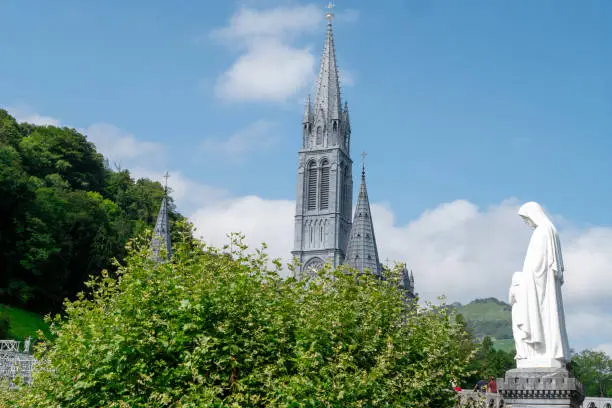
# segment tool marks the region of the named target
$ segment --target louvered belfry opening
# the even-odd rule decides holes
[[[316,164],[313,160],[309,165],[308,172],[308,210],[315,210],[317,201],[317,171]]]
[[[321,172],[320,195],[320,209],[325,210],[329,208],[329,199],[330,177],[330,169],[329,162],[325,159],[322,163]]]

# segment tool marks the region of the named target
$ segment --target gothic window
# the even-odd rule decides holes
[[[333,131],[336,132],[337,130],[337,123],[335,120],[333,123]]]
[[[324,242],[324,227],[322,224],[320,227],[320,242],[322,246]]]
[[[322,128],[319,124],[319,126],[317,126],[316,135],[316,144],[318,145],[322,144]]]
[[[316,205],[317,197],[316,199],[317,191],[317,170],[315,162],[311,161],[308,166],[307,181],[308,186],[307,191],[307,206],[308,210],[316,210]]]
[[[330,168],[329,163],[325,158],[321,164],[322,168],[321,169],[320,193],[320,204],[319,209],[328,209],[329,205],[329,199],[330,177]]]

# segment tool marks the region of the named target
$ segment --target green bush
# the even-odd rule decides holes
[[[464,346],[467,334],[443,306],[422,308],[415,304],[407,310],[396,286],[367,276],[357,276],[341,268],[335,271],[323,270],[318,277],[307,282],[281,278],[279,262],[271,271],[263,249],[249,255],[238,241],[232,242],[233,254],[189,243],[175,245],[172,263],[153,264],[143,240],[130,254],[116,279],[107,275],[88,284],[93,294],[65,304],[65,318],[55,317],[50,328],[55,340],[37,347],[38,366],[32,387],[21,388],[19,396],[5,390],[4,399],[18,406],[57,407],[336,407],[449,407],[454,406],[456,396],[449,389],[450,379],[462,377],[472,355]]]

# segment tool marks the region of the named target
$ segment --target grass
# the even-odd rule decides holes
[[[480,320],[489,321],[494,320],[509,321],[511,312],[510,310],[510,306],[491,297],[490,299],[478,300],[472,302],[461,307],[460,311],[467,320]]]
[[[9,316],[10,324],[10,334],[14,339],[23,340],[29,336],[33,338],[38,338],[37,330],[41,330],[45,334],[49,334],[49,328],[47,324],[43,319],[43,317],[35,313],[29,312],[12,306],[0,305],[0,314],[5,313]]]

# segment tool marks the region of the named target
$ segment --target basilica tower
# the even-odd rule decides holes
[[[302,267],[297,271],[299,275],[317,270],[327,261],[335,268],[344,262],[351,226],[353,185],[352,180],[352,161],[350,155],[350,124],[347,104],[342,105],[339,78],[336,62],[332,24],[333,16],[331,3],[326,15],[328,22],[319,75],[316,84],[316,92],[314,103],[308,97],[302,123],[302,143],[299,153],[293,257],[297,258]]]

